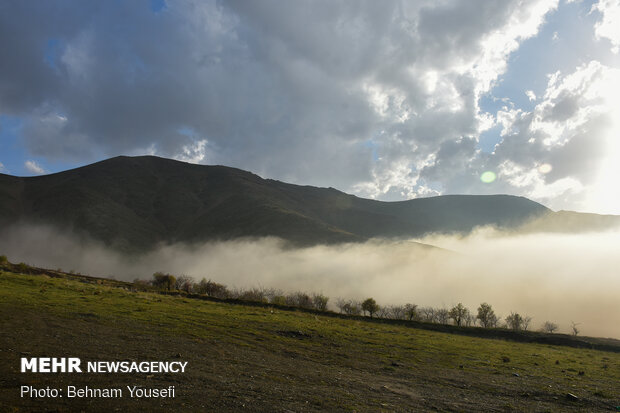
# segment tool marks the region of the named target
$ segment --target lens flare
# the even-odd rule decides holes
[[[547,173],[551,172],[552,168],[551,164],[545,163],[543,164],[542,164],[538,167],[538,171],[543,174],[547,174]]]
[[[483,183],[491,183],[495,181],[496,179],[496,174],[492,171],[486,171],[481,174],[480,179]]]

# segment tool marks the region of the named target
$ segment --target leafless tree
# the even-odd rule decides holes
[[[419,314],[422,321],[427,322],[433,323],[437,322],[436,311],[433,307],[423,307],[419,309]]]
[[[419,317],[417,309],[419,307],[415,304],[411,304],[409,303],[404,306],[404,308],[406,319],[410,320],[417,320]]]
[[[184,291],[189,293],[192,292],[192,291],[194,287],[195,281],[192,277],[185,275],[180,275],[176,280],[175,285],[175,289]]]
[[[506,317],[506,322],[509,328],[515,330],[515,331],[526,330],[529,325],[531,318],[526,316],[526,317],[521,316],[520,314],[511,312],[511,314]]]
[[[329,300],[330,299],[322,294],[315,293],[312,297],[312,301],[313,307],[317,310],[322,311],[326,311],[327,309],[327,304]]]
[[[559,327],[558,326],[557,324],[549,321],[546,321],[543,325],[541,329],[541,331],[548,333],[553,333],[557,331]]]

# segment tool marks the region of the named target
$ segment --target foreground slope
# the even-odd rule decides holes
[[[82,281],[0,272],[0,372],[0,405],[12,411],[248,411],[516,411],[610,411],[620,404],[620,353],[468,337],[357,320],[348,320],[274,308],[236,305],[140,292],[115,287],[113,282],[86,279]],[[180,360],[189,362],[186,374],[93,374],[71,375],[19,374],[19,358],[25,356],[79,357],[85,360]],[[19,398],[20,385],[63,387],[69,384],[94,388],[131,386],[158,387],[176,386],[176,399],[43,399]]]
[[[507,227],[513,227],[550,212],[546,207],[524,198],[504,195],[482,196],[445,196],[397,202],[383,202],[355,197],[333,189],[294,185],[266,179],[235,168],[197,165],[150,156],[114,158],[76,169],[45,176],[22,178],[0,174],[0,225],[9,225],[18,222],[52,224],[64,230],[70,229],[124,249],[144,249],[161,242],[185,242],[253,236],[276,236],[300,244],[309,244],[360,241],[373,237],[416,237],[428,232],[468,231],[477,226],[490,224]]]

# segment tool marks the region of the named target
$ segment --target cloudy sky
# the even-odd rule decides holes
[[[505,193],[527,196],[552,208],[620,214],[620,59],[620,0],[569,1],[565,0],[359,1],[116,1],[9,1],[0,2],[0,172],[24,176],[55,172],[118,155],[154,154],[196,163],[230,165],[289,182],[333,187],[361,196],[387,200],[456,193]]]

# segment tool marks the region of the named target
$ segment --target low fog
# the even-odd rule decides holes
[[[5,229],[0,237],[0,253],[7,255],[9,260],[49,268],[128,280],[149,279],[155,270],[187,275],[199,280],[204,277],[232,287],[248,288],[255,287],[277,288],[286,291],[321,292],[329,297],[332,305],[339,298],[360,300],[371,296],[381,305],[414,303],[420,306],[449,307],[461,302],[474,313],[481,302],[490,302],[498,316],[505,317],[512,311],[532,317],[531,329],[538,329],[546,320],[559,324],[561,332],[569,333],[571,322],[576,322],[582,335],[620,338],[620,253],[620,231],[572,235],[560,234],[509,234],[486,228],[465,236],[431,236],[414,241],[433,245],[440,248],[425,247],[413,241],[370,241],[366,243],[293,249],[276,239],[246,240],[189,245],[181,244],[163,246],[149,253],[129,258],[100,244],[46,227],[36,226],[20,226]]]

